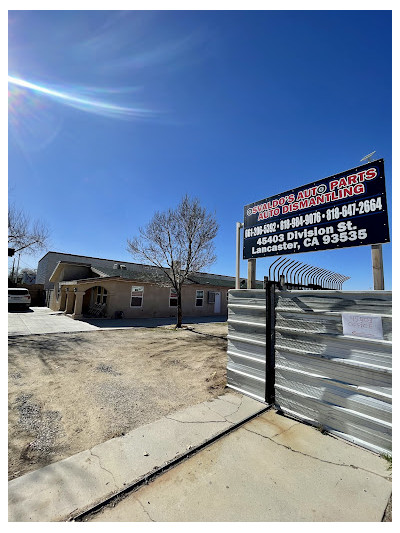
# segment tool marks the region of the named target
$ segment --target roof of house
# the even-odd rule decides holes
[[[91,265],[88,263],[75,262],[67,261],[58,261],[53,271],[49,277],[49,281],[56,281],[55,275],[56,277],[61,271],[63,266],[68,265],[72,265],[81,267],[85,267],[89,269],[91,268]]]
[[[52,251],[48,251],[39,261],[39,262],[43,260],[48,254],[62,255],[71,257],[71,256],[80,258],[84,257],[86,259],[92,259],[104,261],[108,261],[121,264],[125,264],[127,263],[141,266],[141,264],[140,263],[130,262],[119,260],[110,259],[91,256],[86,256],[82,255],[63,252]]]
[[[131,262],[124,260],[119,260],[103,258],[91,256],[87,256],[69,253],[63,252],[49,251],[38,261],[40,261],[50,254],[53,254],[59,256],[64,256],[80,258],[78,260],[68,259],[61,259],[60,262],[65,263],[72,263],[89,264],[93,263],[89,260],[104,261],[111,262],[117,264],[129,265],[133,265],[146,268],[147,269],[153,269],[158,268],[153,265],[149,265],[141,263]],[[198,274],[205,276],[220,278],[224,278],[235,279],[231,276],[228,276],[219,274],[209,273],[204,273],[202,272]],[[81,261],[83,257],[86,261]]]
[[[168,283],[168,279],[161,269],[148,265],[142,265],[147,268],[143,271],[124,269],[118,269],[106,267],[93,266],[88,263],[69,261],[59,261],[50,277],[50,281],[56,281],[54,277],[60,272],[62,267],[66,265],[71,265],[88,267],[93,273],[98,275],[102,278],[108,278],[130,280],[139,282],[156,283],[164,284]],[[187,276],[186,284],[207,285],[217,287],[235,288],[235,279],[234,277],[203,273],[194,273]],[[256,281],[256,288],[263,288],[262,281]],[[245,283],[245,279],[241,278],[241,284]],[[86,281],[94,278],[84,278]],[[66,280],[64,283],[68,283]]]
[[[101,267],[95,266],[97,267],[92,267],[93,272],[100,274],[101,277],[116,277],[129,280],[145,281],[150,282],[166,282],[166,276],[158,269],[154,269],[154,271],[136,271],[125,269],[117,269]]]
[[[97,267],[92,267],[92,270],[97,273],[102,273],[106,277],[115,277],[117,276],[123,279],[147,282],[162,283],[168,281],[165,274],[161,270],[154,267],[154,270],[150,272],[141,272],[122,269],[113,269],[95,266]],[[188,284],[207,285],[220,287],[235,288],[235,278],[225,279],[227,277],[210,275],[199,273],[189,274],[186,283]],[[257,282],[257,288],[262,288],[262,282]]]
[[[224,279],[216,280],[212,277],[199,276],[196,274],[188,275],[188,279],[194,283],[204,285],[211,285],[230,288],[235,288],[235,278],[233,277],[228,280]],[[263,281],[256,281],[256,288],[263,288]],[[241,277],[241,283],[246,283],[247,285],[247,280]]]

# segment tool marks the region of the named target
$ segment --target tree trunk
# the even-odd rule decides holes
[[[182,326],[182,308],[181,291],[178,291],[177,294],[177,321],[176,328],[181,328]]]

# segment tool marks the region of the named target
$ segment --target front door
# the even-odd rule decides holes
[[[221,293],[219,292],[215,292],[214,312],[215,314],[219,314],[221,311]]]

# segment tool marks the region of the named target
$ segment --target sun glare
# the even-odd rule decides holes
[[[8,76],[8,81],[10,85],[9,97],[10,115],[14,115],[19,112],[21,114],[21,109],[16,110],[15,102],[18,98],[19,93],[18,88],[22,88],[48,97],[65,105],[71,106],[87,112],[95,113],[99,115],[122,118],[144,118],[154,114],[154,111],[140,107],[122,106],[87,96],[84,97],[78,93],[70,90],[57,90],[12,76]],[[86,89],[85,94],[91,91]]]

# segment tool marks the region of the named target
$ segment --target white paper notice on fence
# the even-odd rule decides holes
[[[343,335],[379,339],[383,339],[382,319],[381,315],[347,313],[342,313]]]

